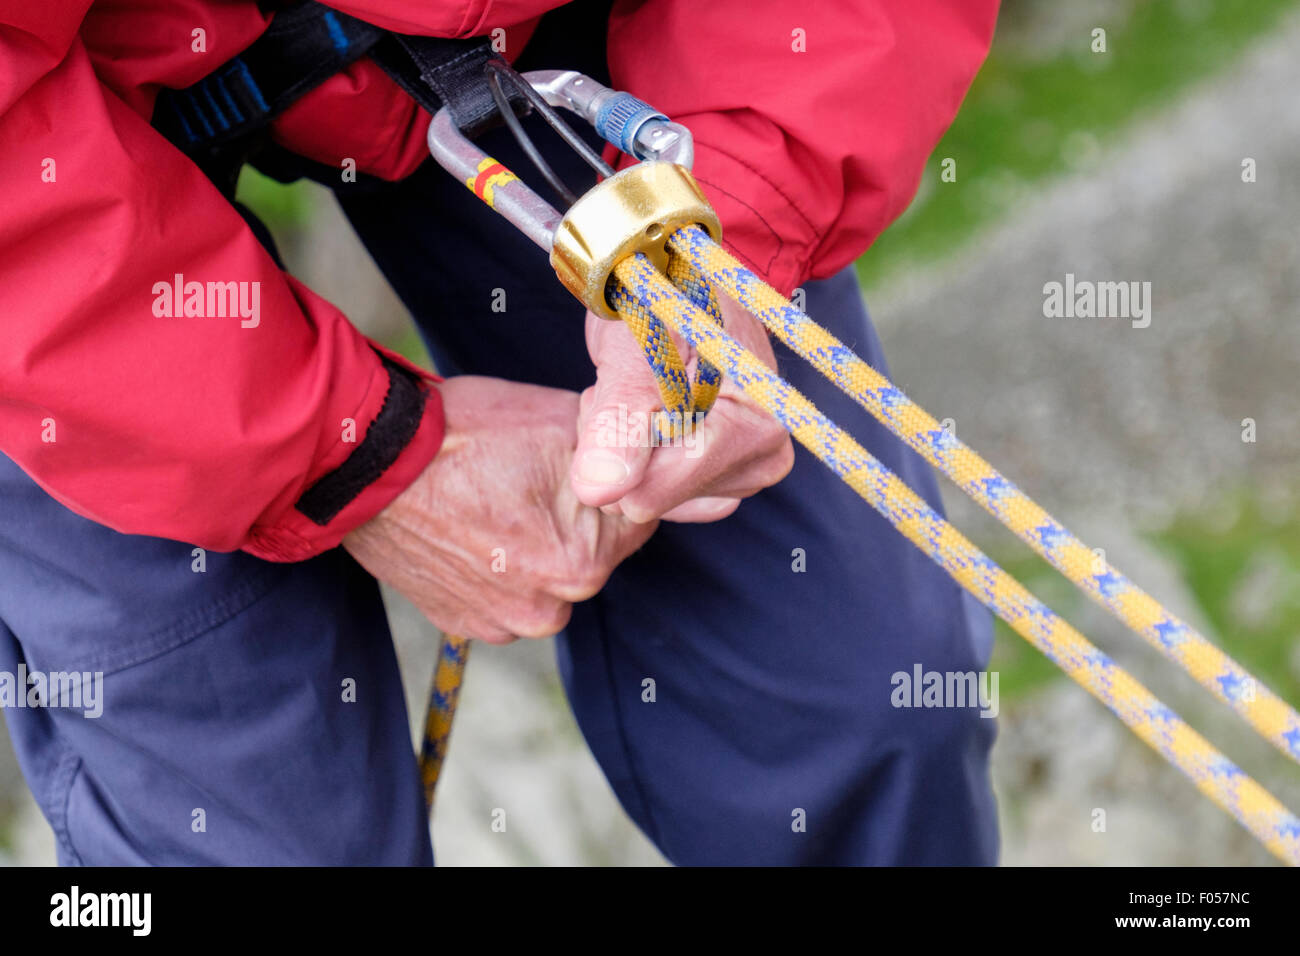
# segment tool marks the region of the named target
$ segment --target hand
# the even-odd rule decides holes
[[[572,604],[597,594],[614,568],[649,538],[655,524],[639,524],[582,505],[574,494],[568,479],[576,437],[578,396],[571,392],[463,375],[439,385],[445,411],[446,431],[442,449],[416,481],[375,518],[346,535],[342,544],[370,572],[403,593],[442,631],[503,644],[520,637],[545,637],[560,631],[568,621]]]
[[[622,515],[635,522],[671,521],[704,523],[728,516],[739,506],[739,500],[783,479],[793,466],[793,447],[787,432],[766,412],[750,401],[730,379],[725,379],[716,402],[706,419],[681,440],[654,448],[647,442],[620,441],[618,436],[650,433],[638,424],[663,408],[660,396],[644,354],[625,324],[588,314],[586,327],[588,350],[597,370],[597,383],[582,394],[578,446],[573,459],[572,486],[579,500],[610,515]],[[761,323],[724,295],[720,299],[726,331],[773,369],[777,361]],[[681,339],[674,338],[685,362],[690,355]]]

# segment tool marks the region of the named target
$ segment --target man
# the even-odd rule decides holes
[[[671,861],[682,863],[994,863],[997,832],[986,770],[992,727],[973,710],[892,709],[890,675],[901,670],[978,671],[988,658],[989,620],[950,581],[728,385],[700,432],[704,452],[611,446],[600,438],[605,415],[653,411],[658,395],[637,347],[621,324],[585,319],[534,247],[424,157],[425,113],[368,58],[352,64],[291,105],[271,127],[276,151],[327,175],[359,235],[415,316],[444,380],[419,373],[361,336],[338,311],[284,272],[212,181],[150,125],[160,88],[186,89],[254,43],[272,15],[254,2],[69,0],[6,6],[0,20],[0,164],[7,195],[0,217],[0,296],[6,327],[0,392],[0,669],[105,673],[102,717],[50,706],[7,711],[14,747],[66,863],[430,863],[431,854],[393,650],[373,575],[396,586],[442,628],[493,642],[555,634],[565,686],[581,729],[626,809]],[[848,265],[909,202],[927,155],[952,117],[991,39],[996,0],[866,0],[791,11],[786,4],[658,0],[561,6],[553,0],[338,0],[329,6],[398,33],[480,37],[500,28],[518,69],[574,67],[641,96],[695,132],[698,179],[720,215],[728,246],[782,291],[804,286],[809,311],[876,365],[883,361]],[[768,340],[755,321],[728,305],[728,329],[793,381],[937,506],[934,478],[921,461]],[[525,164],[499,131],[482,142],[508,166]],[[214,311],[208,283],[241,295]]]

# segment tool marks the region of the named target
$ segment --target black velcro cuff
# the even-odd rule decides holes
[[[417,375],[380,354],[381,360],[389,378],[389,388],[379,413],[371,423],[362,441],[342,464],[316,481],[299,499],[295,507],[315,524],[325,526],[391,466],[416,434],[422,419],[427,396]]]

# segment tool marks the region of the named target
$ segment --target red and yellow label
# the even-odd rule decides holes
[[[477,166],[477,174],[466,181],[468,188],[491,207],[494,207],[494,196],[496,187],[505,185],[518,179],[507,167],[490,157],[484,157]]]

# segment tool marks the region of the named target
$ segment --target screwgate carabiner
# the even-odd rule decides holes
[[[667,240],[680,226],[701,225],[716,242],[722,237],[719,219],[690,173],[694,155],[691,132],[630,94],[612,90],[576,71],[532,71],[519,78],[537,95],[529,98],[551,124],[572,134],[550,107],[562,107],[586,119],[604,139],[640,162],[605,178],[561,214],[502,164],[483,152],[458,129],[446,107],[437,112],[428,128],[428,149],[437,162],[550,255],[551,264],[562,284],[592,311],[606,318],[617,319],[604,293],[615,264],[638,251],[647,255],[661,272],[667,267]],[[492,70],[518,76],[499,63]]]

